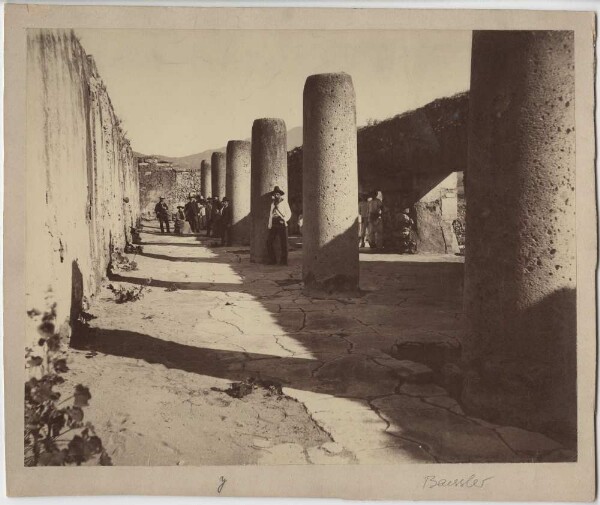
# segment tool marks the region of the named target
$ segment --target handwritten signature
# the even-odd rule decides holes
[[[222,475],[220,478],[220,483],[217,489],[217,492],[220,494],[224,486],[227,481]]]
[[[449,487],[464,488],[483,488],[487,482],[494,477],[492,476],[484,478],[477,478],[474,473],[467,478],[455,479],[449,479],[439,478],[435,475],[430,475],[425,477],[423,484],[423,489],[429,489],[437,487]]]

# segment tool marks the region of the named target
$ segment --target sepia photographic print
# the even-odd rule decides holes
[[[8,493],[12,495],[123,494],[337,497],[363,499],[592,500],[594,496],[595,309],[596,215],[594,188],[593,13],[579,12],[402,11],[398,10],[78,7],[10,5],[6,10],[6,64],[5,361]]]

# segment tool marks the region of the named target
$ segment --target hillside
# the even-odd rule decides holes
[[[210,160],[212,152],[225,152],[226,148],[225,146],[223,147],[210,149],[202,152],[181,157],[173,157],[157,154],[145,154],[134,152],[134,156],[141,157],[152,157],[169,162],[184,168],[195,168],[199,167],[202,160],[205,159]],[[303,140],[302,131],[302,127],[295,127],[287,131],[287,150],[289,151],[297,147],[302,145]],[[249,138],[245,140],[250,140]]]

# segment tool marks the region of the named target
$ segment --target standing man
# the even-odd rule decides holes
[[[199,209],[198,218],[198,231],[205,229],[206,223],[206,216],[205,201],[203,195],[198,195],[197,197],[198,211]]]
[[[191,192],[188,196],[188,201],[185,206],[185,216],[190,226],[192,233],[198,233],[198,206]]]
[[[359,247],[364,249],[365,245],[365,239],[368,239],[367,234],[367,230],[369,218],[369,202],[367,202],[365,195],[361,193],[359,196],[359,205],[358,203],[359,211]]]
[[[155,213],[160,225],[161,233],[164,233],[164,226],[166,223],[166,232],[170,234],[170,229],[168,211],[168,207],[164,200],[164,197],[160,197],[158,202],[155,207]]]
[[[211,215],[212,227],[212,232],[211,236],[217,238],[221,236],[221,224],[220,222],[222,205],[219,199],[219,196],[214,196],[213,199]]]
[[[222,200],[222,206],[220,219],[221,223],[221,246],[231,246],[231,228],[233,215],[232,214],[232,209],[228,198],[224,197]]]
[[[212,225],[212,207],[213,209],[212,197],[208,197],[206,200],[205,206],[206,220],[206,236],[209,237],[211,233]]]
[[[274,246],[274,241],[278,238],[280,245],[281,252],[280,265],[287,265],[288,249],[288,222],[291,217],[291,210],[288,203],[284,198],[284,192],[276,185],[271,193],[271,206],[269,216],[268,227],[269,231],[267,241],[267,248],[269,256],[269,264],[277,264]]]
[[[368,239],[369,243],[372,248],[378,248],[382,247],[382,232],[383,228],[382,223],[382,195],[381,191],[374,191],[372,200],[368,201],[369,221],[369,235]]]

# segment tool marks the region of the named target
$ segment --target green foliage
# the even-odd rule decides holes
[[[25,357],[29,378],[25,383],[25,404],[24,453],[26,466],[51,466],[80,465],[87,462],[103,465],[111,465],[111,461],[93,427],[89,422],[84,423],[84,407],[88,406],[91,395],[88,388],[80,384],[75,387],[72,395],[62,400],[61,395],[55,388],[65,382],[62,375],[69,370],[61,336],[56,330],[55,325],[56,314],[54,306],[51,311],[43,314],[38,330],[40,336],[36,349],[26,348]],[[28,315],[33,318],[42,315],[36,309],[28,311]],[[72,432],[70,439],[66,435]]]

